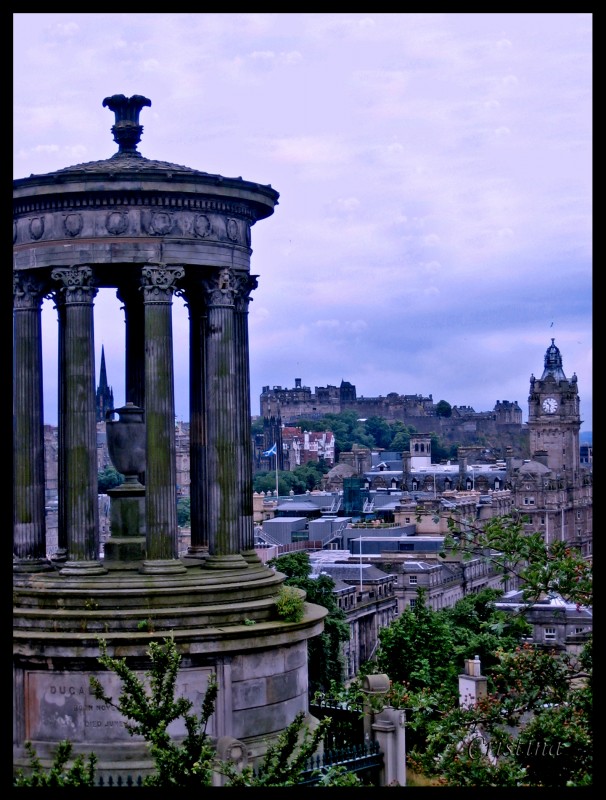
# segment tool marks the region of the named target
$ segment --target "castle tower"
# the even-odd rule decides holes
[[[544,358],[544,369],[540,380],[531,375],[530,384],[528,422],[531,458],[537,451],[546,456],[547,466],[556,474],[564,473],[568,480],[573,481],[577,479],[580,463],[579,435],[581,424],[576,373],[569,381],[564,373],[561,353],[552,338]]]

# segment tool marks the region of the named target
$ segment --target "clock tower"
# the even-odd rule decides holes
[[[576,373],[568,380],[563,371],[561,353],[552,340],[545,354],[543,375],[538,379],[531,375],[530,382],[528,426],[531,458],[538,452],[546,454],[547,466],[555,473],[572,480],[576,478],[580,463],[579,434],[581,424]]]

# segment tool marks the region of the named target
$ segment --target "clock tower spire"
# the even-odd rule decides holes
[[[553,337],[544,357],[544,368],[541,378],[537,380],[532,374],[530,380],[529,407],[528,421],[531,458],[538,452],[547,453],[547,465],[554,473],[562,475],[570,480],[575,480],[580,466],[579,433],[581,424],[576,373],[569,381],[564,373],[562,357]]]

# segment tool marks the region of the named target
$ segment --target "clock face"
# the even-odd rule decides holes
[[[545,412],[550,414],[555,413],[558,407],[558,404],[555,398],[547,398],[542,402],[542,407]]]

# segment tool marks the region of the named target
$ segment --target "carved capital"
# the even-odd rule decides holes
[[[183,267],[167,267],[162,265],[144,267],[141,272],[141,280],[145,303],[164,303],[171,302],[173,294],[177,291],[177,281],[183,277],[185,273]]]
[[[52,279],[61,284],[58,290],[62,293],[66,303],[88,303],[92,302],[97,293],[97,289],[93,284],[93,270],[87,266],[83,266],[72,268],[57,268],[52,270],[51,275]]]
[[[40,308],[43,295],[43,288],[40,281],[25,273],[16,271],[13,275],[13,306],[15,310],[35,310]]]
[[[235,298],[237,290],[237,285],[234,271],[225,268],[208,278],[205,278],[202,283],[207,295],[207,302],[209,306],[233,306],[235,302]]]
[[[249,303],[251,299],[250,294],[258,287],[258,276],[244,272],[240,272],[235,275],[236,294],[235,299],[235,304],[237,312],[247,312]]]

